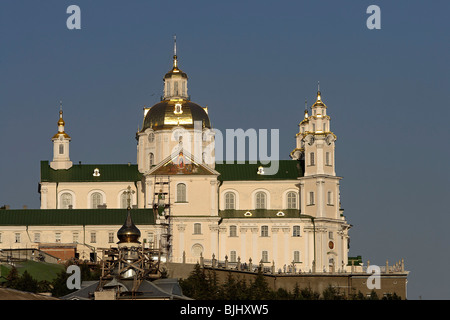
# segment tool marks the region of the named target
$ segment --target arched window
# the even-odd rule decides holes
[[[296,209],[297,207],[297,196],[296,192],[291,191],[293,192],[287,192],[287,208],[290,209]]]
[[[235,194],[232,192],[228,192],[226,193],[225,194],[225,209],[233,209],[233,211],[236,207],[235,198]]]
[[[60,201],[60,205],[61,209],[68,209],[70,208],[68,207],[73,205],[73,201],[72,194],[66,192],[66,193],[61,194]]]
[[[256,209],[265,209],[267,208],[266,199],[266,194],[264,192],[260,191],[261,192],[257,192],[255,196],[256,198]]]
[[[230,226],[230,232],[229,236],[232,237],[237,237],[237,227],[235,225],[231,225],[233,226]]]
[[[91,196],[91,206],[93,209],[97,209],[98,207],[98,206],[103,204],[103,198],[102,194],[98,192],[93,192]]]
[[[195,223],[194,226],[194,234],[201,234],[201,224],[199,223]]]
[[[191,249],[192,256],[197,258],[200,257],[200,256],[203,252],[203,247],[202,245],[197,243],[198,244],[194,244]]]
[[[177,185],[177,202],[187,202],[186,199],[186,185],[184,183],[180,183],[178,184]]]
[[[128,207],[128,197],[126,192],[122,192],[120,196],[120,208],[125,209]]]
[[[154,164],[154,155],[155,154],[151,153],[149,155],[149,166],[150,170],[151,168]]]

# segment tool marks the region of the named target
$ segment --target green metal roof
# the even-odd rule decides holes
[[[144,175],[139,172],[137,164],[82,164],[74,165],[70,168],[66,170],[55,170],[51,168],[48,161],[41,161],[41,182],[122,182],[120,181],[133,182],[140,181]],[[257,173],[259,167],[267,168],[271,166],[259,163],[261,162],[251,163],[247,161],[244,163],[230,163],[216,164],[215,169],[220,173],[219,180],[224,181],[253,181],[276,180],[295,180],[299,177],[303,177],[303,171],[299,162],[294,160],[278,160],[278,171],[273,175]],[[94,176],[94,169],[99,169],[100,176]],[[265,169],[266,173],[269,170]]]
[[[254,210],[223,210],[219,211],[219,216],[225,219],[234,218],[278,218],[282,219],[283,218],[309,218],[310,216],[300,214],[298,209],[268,210],[270,209],[256,209]]]
[[[252,163],[246,162],[241,164],[239,163],[226,163],[220,164],[216,163],[215,170],[222,174],[217,178],[222,181],[248,181],[271,180],[295,180],[299,177],[303,177],[303,171],[299,162],[294,160],[278,160],[278,170],[275,175],[263,174],[258,174],[258,169],[261,165],[267,173],[267,170],[272,164],[261,164],[260,162]]]
[[[70,168],[66,170],[55,170],[51,168],[48,161],[41,161],[41,182],[111,182],[126,181],[130,182],[141,181],[142,175],[138,170],[137,165],[119,164],[82,164],[74,165]],[[100,174],[99,176],[94,176],[94,169],[98,169]]]
[[[0,226],[59,226],[82,225],[123,225],[127,216],[127,209],[36,209],[25,209],[23,210],[0,210]],[[132,209],[131,214],[133,221],[136,225],[150,225],[155,224],[154,214],[152,209]]]

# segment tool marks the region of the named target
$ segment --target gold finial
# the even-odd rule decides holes
[[[305,108],[304,115],[305,119],[308,118],[308,110],[307,105],[307,101],[305,98]]]
[[[176,69],[177,69],[177,55],[176,40],[176,35],[174,35],[174,49],[173,64],[173,68]]]
[[[58,126],[64,126],[65,124],[64,120],[63,119],[62,101],[60,101],[60,112],[59,110],[60,117],[58,121]]]

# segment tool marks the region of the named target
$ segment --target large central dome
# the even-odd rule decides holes
[[[171,129],[179,125],[185,128],[194,128],[195,121],[199,121],[202,128],[211,128],[210,120],[206,110],[197,104],[187,100],[165,100],[158,103],[149,109],[144,120],[142,131],[144,131],[148,128],[152,128],[154,130]]]

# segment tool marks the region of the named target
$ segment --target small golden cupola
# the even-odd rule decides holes
[[[61,135],[66,139],[71,139],[71,137],[66,133],[65,132],[65,122],[63,118],[62,102],[60,102],[60,105],[59,118],[57,123],[58,127],[58,132],[54,135],[52,139],[59,139]]]
[[[49,164],[54,170],[68,169],[73,166],[70,160],[69,151],[69,146],[71,138],[65,131],[65,122],[63,118],[62,102],[60,102],[59,118],[57,123],[58,127],[58,132],[52,137],[53,147],[53,161]]]

